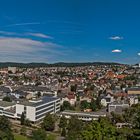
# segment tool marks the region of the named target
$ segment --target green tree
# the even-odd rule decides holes
[[[0,81],[0,85],[4,84],[3,83],[3,81]]]
[[[7,138],[7,134],[5,132],[1,131],[0,132],[0,140],[6,140]]]
[[[0,137],[2,140],[6,139],[4,140],[14,140],[14,136],[13,136],[11,128],[11,124],[7,117],[3,116],[0,116]],[[2,139],[3,136],[4,139]]]
[[[62,128],[61,136],[65,137],[66,135],[66,128]]]
[[[20,120],[21,125],[24,125],[25,123],[25,116],[24,112],[22,112]]]
[[[71,85],[71,90],[72,92],[76,92],[77,88],[77,87],[76,83],[75,85]]]
[[[97,121],[93,121],[87,125],[83,131],[82,130],[81,136],[82,134],[82,139],[85,140],[116,140],[116,127],[112,125],[110,121],[106,118],[101,118]]]
[[[83,100],[82,102],[81,100],[80,106],[81,110],[88,109],[90,108],[90,104],[85,100]]]
[[[41,96],[41,92],[38,92],[37,94],[37,98],[40,98]]]
[[[62,106],[61,107],[61,111],[68,110],[74,110],[74,109],[68,101],[64,101]]]
[[[27,130],[25,126],[22,126],[20,130],[20,134],[26,136],[26,134]]]
[[[83,122],[76,117],[77,116],[72,116],[70,120],[69,121],[68,126],[67,130],[68,128],[67,136],[67,140],[76,140],[81,139],[81,133],[83,129]]]
[[[113,113],[115,112],[111,112],[112,118],[113,123],[117,124],[115,123],[121,123],[125,122],[125,120],[123,116],[124,115]]]
[[[134,137],[133,133],[133,129],[125,127],[126,128],[123,128],[117,129],[116,139],[119,140],[136,140]]]
[[[67,118],[66,120],[65,116],[63,116],[60,118],[59,127],[62,128],[66,128],[67,126]]]
[[[91,103],[90,108],[94,111],[98,110],[97,109],[97,105],[95,100],[92,100]]]
[[[140,110],[135,114],[133,122],[134,126],[134,128],[139,129],[140,129]]]
[[[55,120],[54,115],[50,114],[47,114],[43,120],[43,123],[41,124],[42,128],[48,131],[53,131],[55,127]]]
[[[3,99],[3,101],[11,102],[11,100],[9,96],[5,96]]]
[[[29,119],[25,119],[24,124],[27,126],[31,126],[31,121]]]
[[[66,136],[66,132],[67,122],[67,118],[66,120],[65,116],[62,116],[60,119],[59,126],[61,129],[61,136]]]
[[[3,131],[11,131],[11,123],[8,119],[8,118],[4,116],[0,116],[0,130]]]
[[[32,138],[34,140],[46,140],[47,137],[46,132],[45,130],[39,128],[39,129],[33,131],[32,134],[33,135]]]

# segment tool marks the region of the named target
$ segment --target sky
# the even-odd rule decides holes
[[[140,0],[0,0],[0,62],[43,62],[47,63],[64,62],[117,62],[121,63],[134,64],[140,62]]]

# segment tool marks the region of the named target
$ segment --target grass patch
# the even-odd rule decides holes
[[[56,135],[52,134],[48,134],[47,139],[48,140],[56,140]]]
[[[30,139],[25,136],[23,136],[18,134],[14,134],[14,136],[15,140],[32,140]]]
[[[14,134],[14,136],[15,140],[32,140],[32,139],[25,136],[20,135],[18,134]],[[47,140],[56,140],[56,135],[52,134],[48,134],[47,136]]]

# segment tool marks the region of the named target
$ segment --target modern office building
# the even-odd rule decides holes
[[[43,97],[42,99],[38,100],[23,101],[15,104],[13,103],[9,103],[1,101],[0,102],[0,115],[4,115],[11,118],[20,119],[20,118],[23,112],[24,113],[26,118],[35,123],[35,122],[39,122],[41,120],[45,117],[47,113],[54,114],[60,111],[60,99],[56,97]]]
[[[17,104],[16,105],[16,114],[17,118],[20,118],[23,111],[25,115],[27,119],[28,119],[33,122],[37,122],[41,120],[45,117],[47,113],[53,114],[59,112],[60,110],[60,99],[56,97],[44,97],[40,100],[34,100],[21,102]]]

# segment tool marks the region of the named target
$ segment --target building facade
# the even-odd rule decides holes
[[[9,103],[1,101],[0,104],[0,115],[4,115],[11,118],[16,119],[20,119],[23,112],[25,116],[29,120],[34,123],[37,122],[41,121],[46,115],[47,113],[54,114],[60,111],[60,99],[56,97],[43,97],[42,99],[38,100],[33,100],[20,102],[15,104],[13,103]]]

